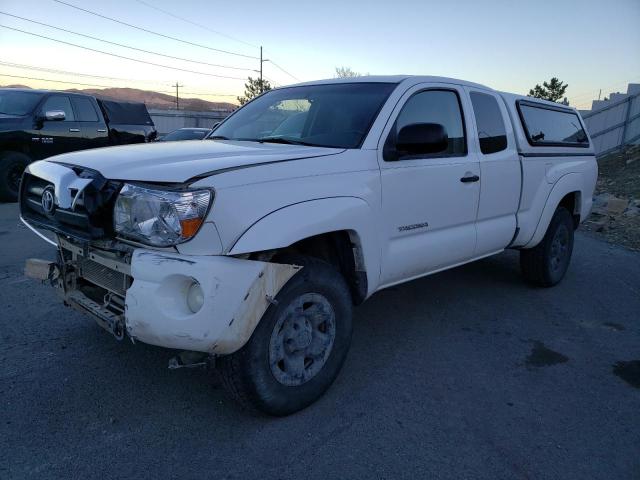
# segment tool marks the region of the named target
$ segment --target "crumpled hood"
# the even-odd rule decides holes
[[[174,183],[181,182],[221,170],[239,167],[244,167],[266,163],[331,155],[341,153],[343,149],[239,141],[195,140],[191,141],[163,142],[120,146],[80,151],[52,157],[47,160],[59,163],[76,165],[96,170],[108,179]]]

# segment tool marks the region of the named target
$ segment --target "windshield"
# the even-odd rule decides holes
[[[31,112],[37,105],[43,94],[35,92],[28,92],[16,91],[0,90],[0,114],[15,115],[25,115]]]
[[[172,132],[168,134],[161,138],[162,141],[171,141],[186,140],[203,139],[209,132],[209,130],[180,129]]]
[[[338,84],[315,85],[285,88],[271,91],[256,99],[239,110],[221,124],[209,138],[215,139],[242,140],[299,144],[324,147],[357,148],[361,145],[378,112],[396,85],[388,83],[345,83]]]

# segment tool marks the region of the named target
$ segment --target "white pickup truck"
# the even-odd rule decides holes
[[[21,220],[58,249],[58,262],[30,259],[26,266],[26,275],[53,283],[68,304],[90,314],[114,336],[214,357],[229,392],[244,405],[274,415],[287,415],[312,403],[331,385],[348,353],[352,329],[352,307],[384,288],[511,249],[519,249],[524,278],[544,288],[560,282],[570,263],[575,228],[589,215],[598,169],[589,137],[577,111],[563,105],[496,91],[475,83],[440,77],[392,76],[318,81],[269,91],[233,113],[204,140],[115,147],[65,154],[29,165],[20,184]]]

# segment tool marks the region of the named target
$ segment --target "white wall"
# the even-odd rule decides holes
[[[216,123],[227,117],[231,112],[226,110],[202,111],[172,110],[148,109],[159,135],[163,135],[179,128],[188,127],[199,127],[210,128]]]
[[[593,101],[591,111],[581,113],[588,131],[592,138],[596,154],[604,154],[622,145],[640,143],[640,84],[629,84],[626,94],[618,93],[610,95],[609,100],[603,101]]]

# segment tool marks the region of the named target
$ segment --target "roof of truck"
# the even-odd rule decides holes
[[[516,101],[520,100],[524,100],[532,103],[536,103],[549,106],[557,109],[576,110],[573,106],[547,100],[535,97],[525,95],[521,94],[516,94],[508,92],[498,92],[506,101],[515,104]]]
[[[365,76],[340,78],[317,80],[299,83],[291,86],[313,85],[326,84],[349,83],[399,83],[410,79],[424,82],[437,83],[447,83],[470,86],[489,90],[493,90],[489,87],[476,83],[448,77],[434,76],[402,75],[389,75],[387,76],[369,75]]]
[[[503,96],[505,100],[514,102],[518,100],[525,100],[542,104],[562,109],[575,110],[573,107],[559,103],[514,93],[498,91],[484,85],[450,77],[432,76],[404,75],[395,75],[383,76],[372,75],[368,76],[350,77],[310,81],[288,86],[318,85],[323,84],[356,83],[393,83],[398,84],[406,80],[429,83],[438,83],[462,85],[492,91]]]
[[[10,87],[2,87],[0,90],[5,91],[13,91],[35,93],[43,94],[52,93],[58,93],[66,95],[73,95],[78,96],[93,97],[93,95],[81,92],[75,92],[55,90],[45,89],[18,88]]]

